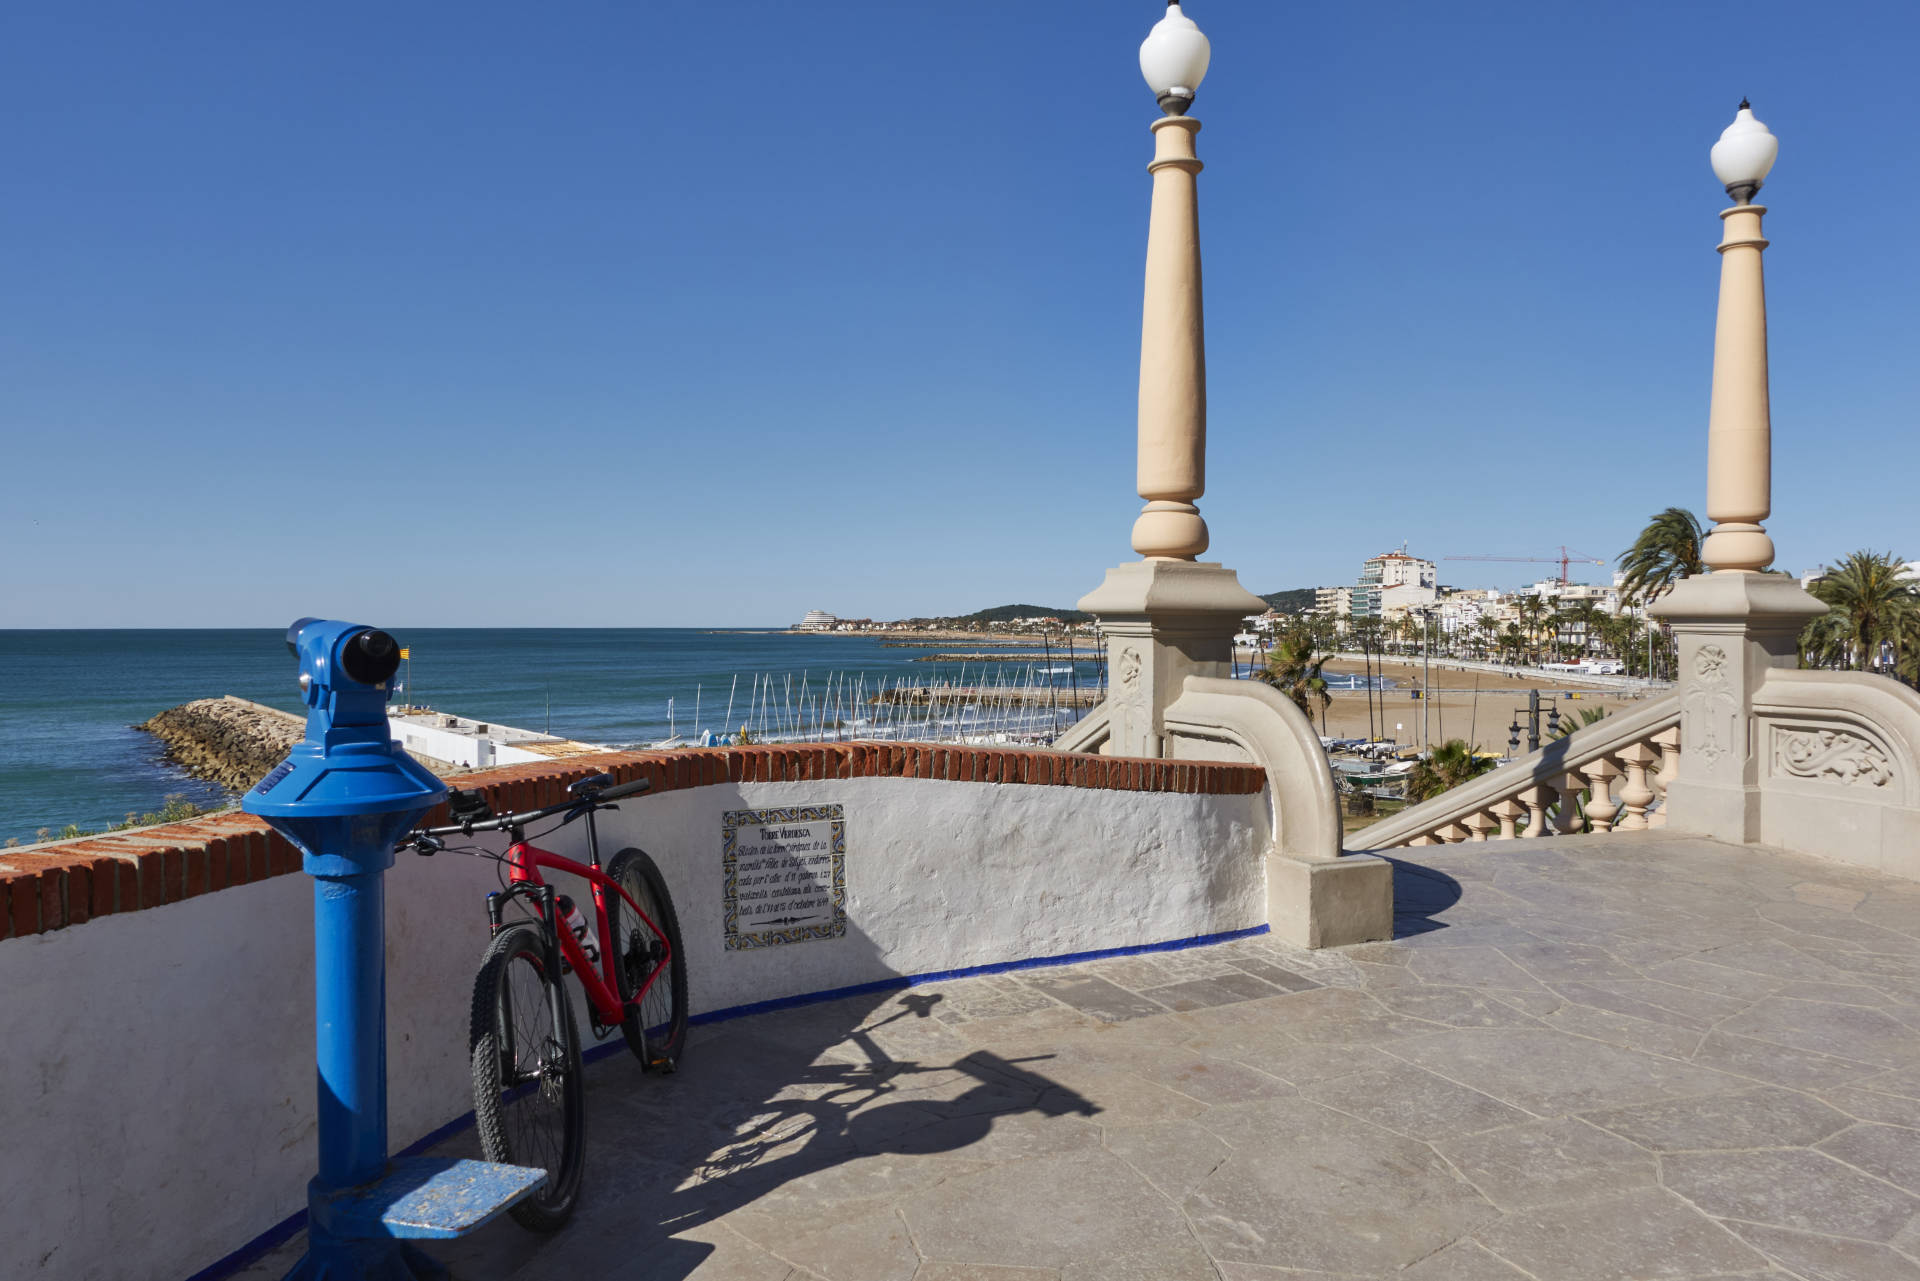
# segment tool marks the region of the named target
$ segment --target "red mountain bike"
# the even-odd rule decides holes
[[[571,800],[541,809],[495,817],[483,793],[454,790],[449,797],[451,825],[417,830],[400,845],[424,855],[447,849],[447,838],[500,830],[512,840],[503,856],[475,848],[457,851],[493,859],[504,869],[502,889],[486,896],[491,935],[473,989],[469,1044],[477,1127],[487,1160],[545,1168],[546,1185],[509,1211],[525,1228],[549,1232],[566,1223],[578,1198],[584,1165],[584,1092],[581,1052],[572,1006],[561,980],[569,972],[581,983],[596,1040],[620,1031],[645,1071],[672,1072],[683,1047],[687,1022],[686,970],[677,916],[655,861],[638,848],[623,848],[602,871],[593,815],[649,788],[647,779],[618,786],[605,774],[572,783]],[[591,866],[534,847],[525,836],[526,826],[559,815],[550,831],[584,818]],[[592,887],[592,922],[541,877],[543,867],[581,877]]]

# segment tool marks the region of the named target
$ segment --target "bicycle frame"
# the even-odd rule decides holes
[[[536,916],[545,922],[566,963],[580,982],[598,1023],[611,1029],[624,1021],[626,1007],[619,996],[615,970],[616,954],[608,907],[616,893],[653,934],[665,951],[632,1000],[638,1003],[667,969],[672,949],[661,929],[622,888],[601,870],[590,814],[587,819],[593,864],[589,866],[531,845],[517,830],[511,831],[512,842],[506,853],[510,871],[510,888],[490,893],[487,900],[491,932],[496,933],[504,926],[504,906],[514,898],[528,899]],[[602,944],[597,974],[571,930],[560,927],[552,889],[539,872],[543,867],[581,877],[591,885],[597,932]]]

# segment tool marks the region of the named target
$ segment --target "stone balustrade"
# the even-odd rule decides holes
[[[1369,850],[1613,831],[1636,831],[1663,826],[1668,821],[1664,803],[1667,787],[1677,775],[1681,741],[1681,702],[1677,694],[1593,724],[1524,757],[1356,833],[1349,847]]]

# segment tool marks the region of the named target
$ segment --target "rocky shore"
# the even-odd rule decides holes
[[[165,758],[197,778],[211,780],[234,792],[244,792],[287,756],[290,747],[302,738],[305,724],[299,717],[238,698],[227,696],[197,700],[161,712],[135,728],[154,734],[166,745]]]

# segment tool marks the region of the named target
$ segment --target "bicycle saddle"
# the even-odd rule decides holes
[[[608,774],[602,773],[578,780],[568,786],[568,792],[575,795],[586,793],[591,794],[613,785],[614,781],[613,777]]]

